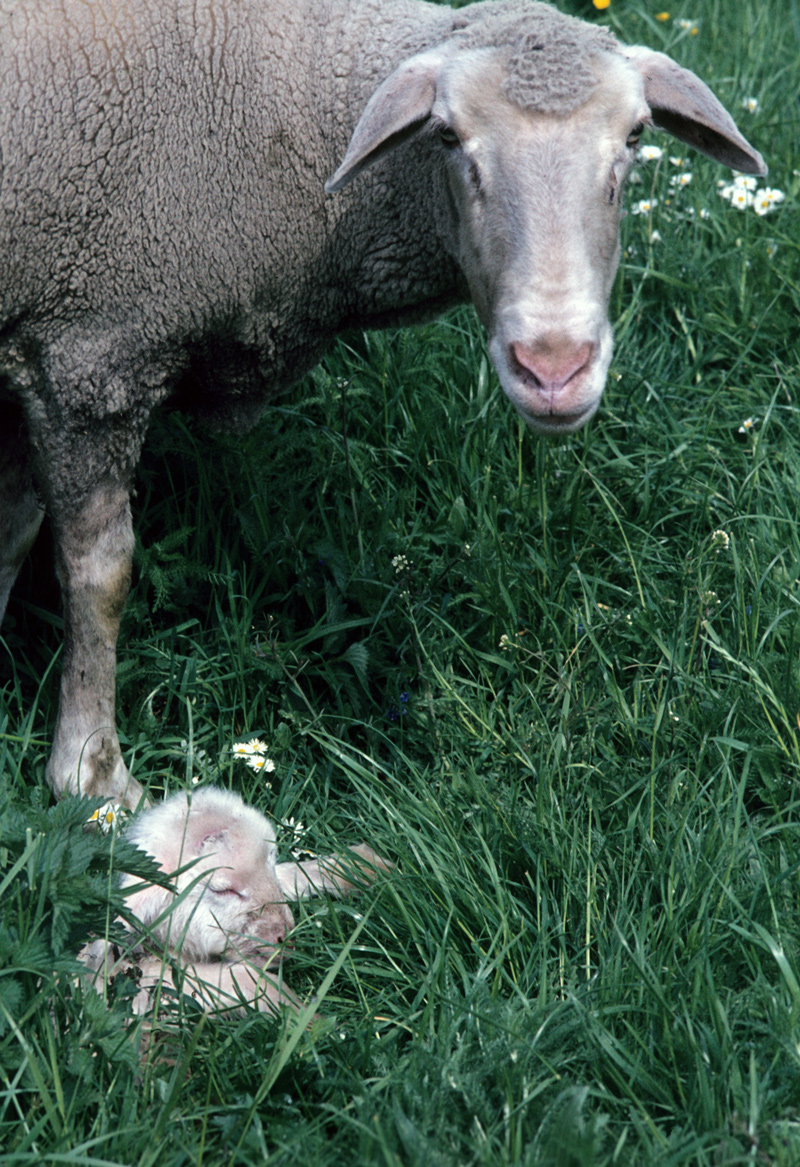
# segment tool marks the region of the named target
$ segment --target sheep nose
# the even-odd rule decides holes
[[[596,344],[589,341],[579,344],[567,338],[551,337],[538,341],[531,347],[519,342],[513,342],[509,345],[512,368],[529,386],[553,397],[560,393],[570,382],[591,365],[597,349]]]
[[[289,929],[284,921],[277,921],[262,926],[259,930],[260,939],[265,943],[272,946],[284,945]]]

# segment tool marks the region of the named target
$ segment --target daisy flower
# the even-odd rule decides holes
[[[742,186],[732,188],[730,196],[731,204],[741,210],[743,210],[752,205],[753,201],[753,194],[749,190]]]
[[[259,739],[253,739],[247,742],[235,743],[231,748],[234,756],[245,761],[250,768],[257,772],[270,773],[275,771],[275,762],[267,756],[267,745]]]
[[[661,159],[664,151],[659,147],[655,145],[644,145],[639,149],[638,156],[642,161],[657,161]]]
[[[114,803],[109,803],[104,806],[95,810],[86,821],[90,824],[95,824],[99,826],[103,833],[107,833],[117,827],[120,820],[119,809]]]
[[[633,215],[650,214],[658,204],[658,200],[654,198],[652,199],[644,199],[639,201],[632,206],[631,211]]]

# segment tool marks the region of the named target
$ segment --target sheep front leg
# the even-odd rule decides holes
[[[391,872],[394,865],[379,856],[369,845],[362,844],[349,849],[344,855],[322,856],[315,860],[303,862],[277,864],[276,871],[279,885],[288,898],[295,900],[326,891],[334,896],[341,897],[358,890],[376,878],[379,871]]]
[[[133,810],[143,798],[142,788],[129,774],[123,761],[115,726],[116,645],[122,613],[130,585],[132,555],[134,543],[128,490],[116,483],[95,487],[70,516],[54,515],[57,570],[62,589],[64,612],[64,654],[59,707],[52,752],[47,769],[47,777],[57,797],[67,793],[106,797]]]

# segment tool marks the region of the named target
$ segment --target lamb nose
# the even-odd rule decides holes
[[[597,347],[591,341],[577,345],[570,341],[541,342],[530,347],[518,342],[511,342],[510,347],[512,367],[527,380],[532,379],[536,388],[557,393],[574,377],[591,363]]]

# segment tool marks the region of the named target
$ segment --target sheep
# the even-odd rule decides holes
[[[607,303],[618,262],[622,189],[644,127],[654,125],[742,173],[765,174],[766,166],[704,83],[658,51],[622,45],[611,33],[532,0],[490,0],[456,10],[417,0],[3,0],[0,22],[0,611],[46,508],[51,519],[64,611],[64,648],[59,707],[46,775],[55,793],[102,794],[132,808],[144,795],[124,764],[115,727],[116,643],[130,581],[133,540],[129,494],[153,410],[179,406],[215,426],[241,428],[320,359],[341,329],[395,326],[422,320],[470,299],[488,332],[490,353],[504,391],[529,426],[542,434],[573,433],[597,410],[613,350]]]
[[[287,902],[324,891],[339,897],[353,892],[379,872],[392,870],[366,843],[352,848],[346,856],[328,856],[303,862],[276,863],[276,838],[273,823],[234,792],[208,786],[190,794],[180,791],[137,815],[126,830],[128,840],[153,857],[164,874],[176,873],[170,887],[152,883],[142,885],[131,875],[122,875],[121,886],[132,889],[125,903],[138,925],[125,924],[135,935],[122,955],[103,939],[90,942],[79,956],[98,985],[120,974],[134,975],[139,988],[133,1002],[134,1013],[148,1012],[162,980],[194,997],[207,1008],[231,1010],[248,1003],[268,1012],[284,1005],[297,1009],[299,1001],[282,982],[279,968],[295,921]],[[173,965],[181,970],[177,977],[171,971]]]

